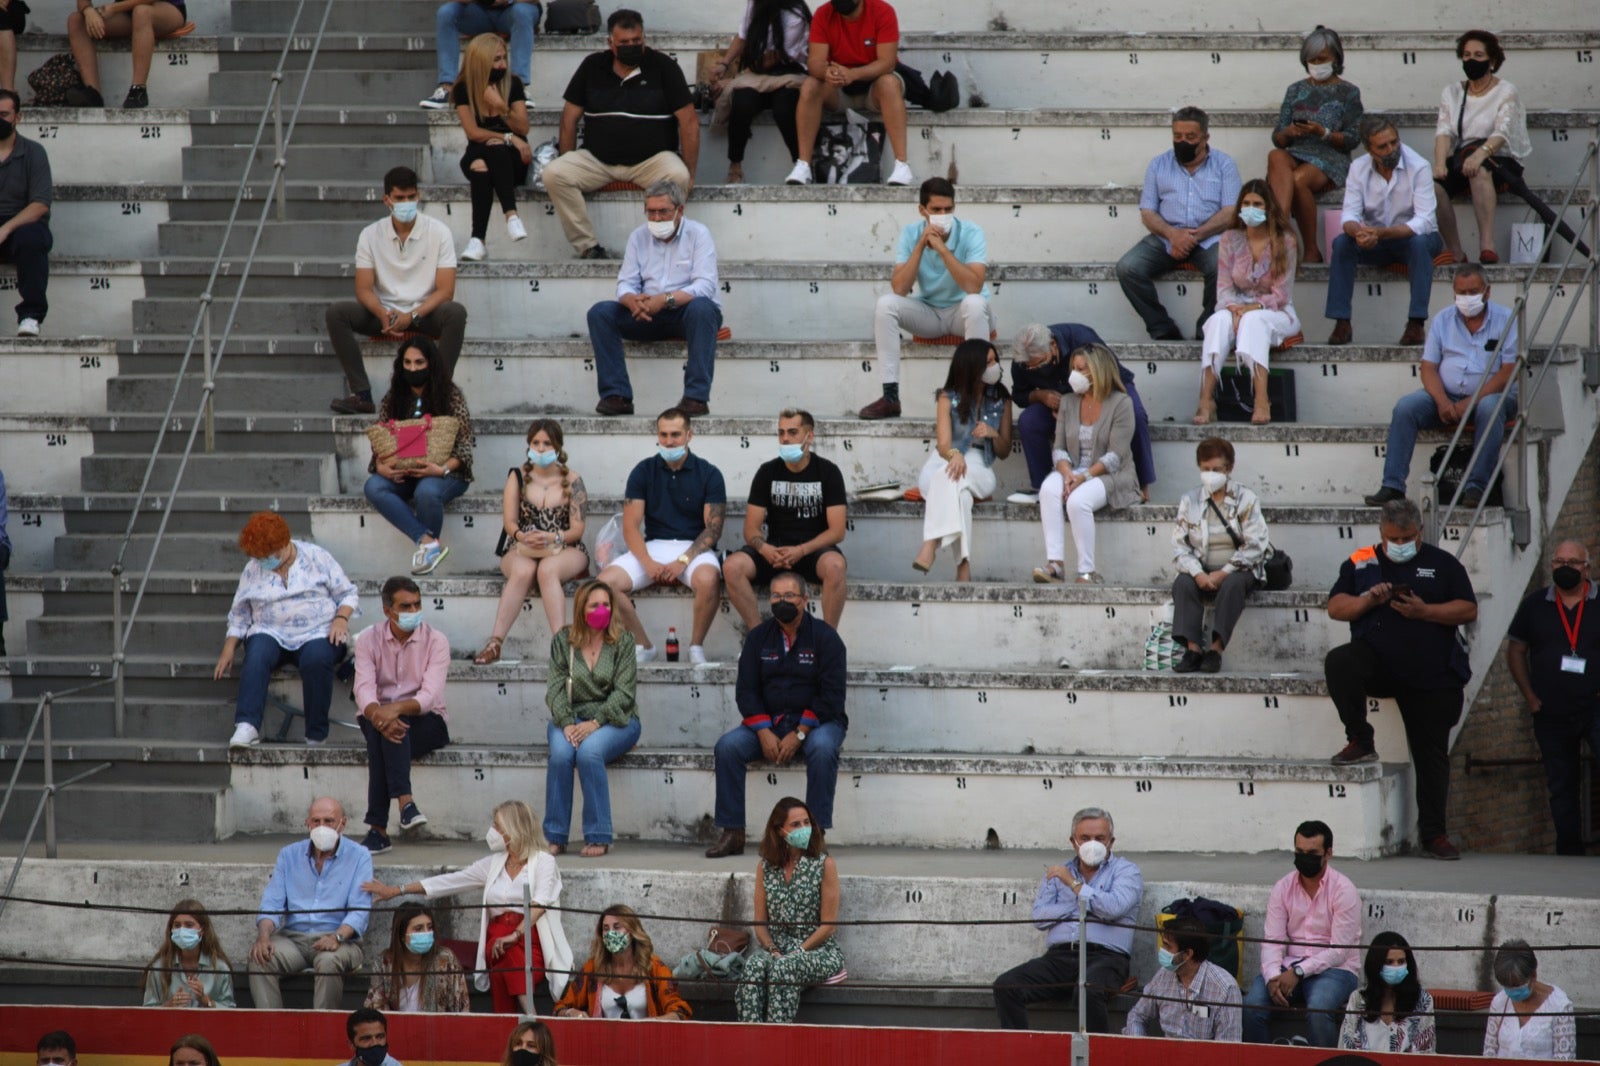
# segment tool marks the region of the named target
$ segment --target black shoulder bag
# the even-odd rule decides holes
[[[1263,561],[1265,576],[1264,588],[1269,591],[1280,591],[1289,588],[1292,582],[1292,561],[1289,555],[1280,549],[1269,545],[1269,551]],[[1206,495],[1207,504],[1223,525],[1237,550],[1242,544],[1242,537],[1235,532],[1217,507],[1212,496]]]

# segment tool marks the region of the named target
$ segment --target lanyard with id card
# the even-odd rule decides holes
[[[1565,608],[1558,594],[1555,599],[1559,617],[1569,644],[1570,654],[1561,656],[1561,672],[1583,675],[1586,670],[1586,660],[1576,654],[1579,631],[1587,599],[1587,595],[1580,599],[1574,620],[1569,624]]]

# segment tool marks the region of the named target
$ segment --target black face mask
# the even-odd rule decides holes
[[[1173,150],[1177,161],[1183,164],[1191,163],[1197,158],[1201,145],[1194,143],[1183,141],[1174,143]]]
[[[491,81],[497,81],[507,75],[508,67],[491,67]]]
[[[1392,170],[1397,166],[1401,159],[1402,153],[1400,149],[1396,147],[1396,150],[1386,155],[1380,156],[1374,156],[1375,163],[1386,170]]]
[[[421,387],[427,384],[431,375],[427,368],[421,369],[403,369],[402,374],[405,381],[411,387]]]
[[[543,1058],[538,1053],[524,1049],[517,1049],[511,1053],[511,1066],[543,1066]]]
[[[0,119],[0,140],[6,140],[11,138],[15,132],[15,124],[10,120],[4,119]]]
[[[784,625],[791,624],[800,616],[801,609],[797,604],[783,599],[772,605],[772,614],[775,620]]]
[[[615,50],[615,54],[618,61],[627,67],[636,68],[641,65],[645,52],[645,46],[641,44],[618,46]]]
[[[1462,66],[1464,73],[1469,80],[1476,81],[1485,77],[1491,70],[1491,62],[1487,60],[1464,60]]]
[[[833,0],[832,6],[839,15],[847,17],[855,13],[860,5],[860,0]]]
[[[1306,854],[1297,852],[1294,857],[1294,864],[1298,872],[1306,878],[1316,878],[1320,876],[1323,870],[1323,856]]]
[[[1564,591],[1570,591],[1578,587],[1583,582],[1583,574],[1579,569],[1571,566],[1561,566],[1555,568],[1552,573],[1553,582],[1558,588]]]
[[[365,1066],[381,1066],[389,1054],[386,1043],[361,1048],[356,1050],[356,1058]]]

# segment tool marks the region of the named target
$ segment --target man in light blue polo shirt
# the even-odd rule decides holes
[[[1403,498],[1418,431],[1453,426],[1470,417],[1483,449],[1469,471],[1459,502],[1462,507],[1477,508],[1487,488],[1500,451],[1505,422],[1516,414],[1517,391],[1513,373],[1519,344],[1516,324],[1510,308],[1488,302],[1490,287],[1481,265],[1469,262],[1456,267],[1453,280],[1454,304],[1435,315],[1428,330],[1419,374],[1424,388],[1401,397],[1395,404],[1388,433],[1382,488],[1363,499],[1371,507]],[[1510,394],[1499,411],[1500,392]]]
[[[890,292],[877,300],[874,324],[876,351],[882,377],[882,396],[858,412],[861,419],[897,418],[901,413],[898,384],[901,354],[901,329],[921,337],[960,335],[968,339],[989,339],[997,327],[989,302],[986,237],[979,225],[955,216],[954,185],[944,178],[930,178],[919,187],[919,211],[922,221],[906,225],[899,236]]]
[[[1147,167],[1140,203],[1140,218],[1149,233],[1117,262],[1116,273],[1120,286],[1153,340],[1183,340],[1183,334],[1157,296],[1154,278],[1187,265],[1200,270],[1204,279],[1202,311],[1196,325],[1195,340],[1200,340],[1201,326],[1214,311],[1216,299],[1217,245],[1221,233],[1232,224],[1241,185],[1239,170],[1229,155],[1209,148],[1208,114],[1196,106],[1177,109],[1171,122],[1173,149],[1154,158]]]

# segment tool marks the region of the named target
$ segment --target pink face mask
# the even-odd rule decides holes
[[[589,607],[586,612],[585,619],[591,629],[600,630],[606,629],[612,617],[611,607],[606,604],[600,603]]]

